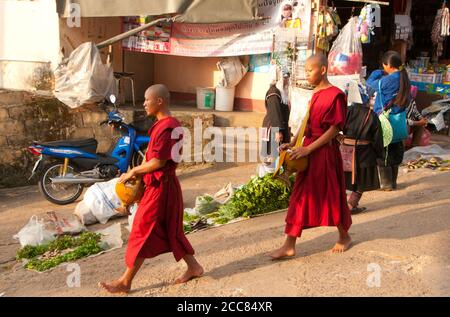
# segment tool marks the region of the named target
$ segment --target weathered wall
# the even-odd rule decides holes
[[[0,0],[0,88],[29,90],[42,89],[52,89],[49,86],[43,87],[35,83],[42,67],[52,70],[56,67],[60,59],[59,52],[59,40],[58,17],[56,13],[55,1],[49,0],[25,1],[10,1]]]
[[[155,55],[155,71],[154,82],[167,85],[177,98],[181,100],[195,100],[196,91],[196,87],[215,87],[219,81],[219,72],[216,65],[219,59],[215,57],[207,58],[182,57],[178,56]],[[261,73],[248,73],[236,87],[235,98],[235,109],[240,110],[265,112],[264,104],[265,94],[269,86],[269,74]]]
[[[45,141],[73,138],[95,137],[99,138],[100,150],[108,148],[112,135],[108,129],[99,127],[98,123],[106,116],[101,113],[92,112],[78,113],[69,113],[69,108],[62,104],[52,96],[38,95],[27,92],[0,90],[0,153],[0,186],[24,185],[31,171],[35,158],[26,149],[34,140]]]
[[[107,118],[105,112],[88,110],[81,112],[73,112],[50,94],[46,95],[39,95],[28,92],[0,90],[0,188],[30,184],[27,181],[36,158],[27,151],[27,147],[31,145],[34,140],[45,141],[61,140],[75,138],[96,138],[99,143],[98,152],[106,152],[115,142],[116,134],[107,126],[100,127],[99,123]],[[147,118],[143,109],[124,108],[119,110],[125,117],[125,122],[132,122],[144,131],[150,127],[151,121]],[[204,128],[213,125],[214,121],[212,115],[199,114],[195,115],[180,114],[178,117],[182,125],[192,130],[193,126],[193,120],[199,116],[202,120]]]

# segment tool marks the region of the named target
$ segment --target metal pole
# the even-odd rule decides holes
[[[121,34],[102,42],[98,44],[97,43],[97,48],[100,49],[107,46],[111,45],[122,40],[126,38],[142,31],[159,23],[165,21],[169,21],[172,19],[162,18],[161,18],[144,25]]]
[[[375,4],[389,6],[390,4],[391,3],[382,1],[366,0],[345,0],[343,1],[354,2],[359,2]]]

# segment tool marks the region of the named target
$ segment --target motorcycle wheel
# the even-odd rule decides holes
[[[44,166],[40,175],[38,185],[39,189],[46,199],[54,204],[63,205],[69,204],[73,202],[79,198],[83,191],[83,185],[79,184],[73,184],[68,185],[62,184],[52,184],[50,178],[57,176],[59,176],[63,168],[63,162],[53,162]],[[75,167],[69,163],[67,170],[67,173],[75,173]]]
[[[135,151],[132,156],[131,163],[131,168],[133,168],[142,164],[144,158],[140,155],[140,153]],[[143,144],[145,145],[141,146],[140,150],[145,156],[146,149],[147,151],[147,144]]]

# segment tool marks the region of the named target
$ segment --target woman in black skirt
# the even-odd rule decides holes
[[[374,71],[365,82],[369,88],[377,93],[373,110],[379,114],[389,109],[391,112],[389,116],[398,115],[405,112],[410,102],[410,88],[411,86],[407,71],[402,61],[400,54],[394,51],[387,51],[382,58],[382,69]],[[401,134],[402,130],[406,131],[407,127],[406,118],[403,123],[392,125],[393,131],[393,141],[384,149],[383,158],[378,160],[379,177],[382,190],[390,191],[397,189],[397,181],[399,166],[402,162],[404,153],[404,147],[403,142],[407,137],[407,133]]]
[[[376,113],[372,111],[369,105],[367,105],[368,97],[363,98],[364,104],[353,104],[348,109],[346,123],[343,132],[345,137],[343,140],[344,144],[350,145],[354,145],[357,139],[355,158],[355,167],[352,172],[345,172],[346,185],[347,189],[352,192],[348,199],[348,205],[353,215],[363,211],[367,208],[357,206],[364,192],[380,189],[380,185],[377,168],[377,159],[382,158],[383,148],[383,141],[381,124]]]
[[[270,168],[275,169],[276,158],[278,157],[278,146],[282,143],[289,143],[291,138],[289,124],[288,126],[290,111],[288,101],[280,90],[276,87],[276,83],[274,80],[271,84],[266,94],[265,102],[266,114],[263,120],[263,128],[265,128],[265,135],[263,135],[261,150],[261,154],[264,158],[266,164],[270,166]],[[287,89],[289,86],[289,82],[290,74],[286,72],[283,75],[283,88]]]

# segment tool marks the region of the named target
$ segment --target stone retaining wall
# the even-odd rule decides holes
[[[114,143],[118,133],[113,131],[107,125],[100,128],[99,123],[106,119],[106,113],[99,110],[87,110],[75,112],[57,100],[53,95],[44,93],[34,93],[19,91],[0,90],[0,188],[25,185],[37,182],[36,178],[28,182],[28,178],[36,158],[27,151],[27,147],[31,145],[34,140],[47,141],[81,138],[96,138],[99,143],[98,152],[106,152]],[[125,122],[132,122],[141,129],[148,130],[151,124],[151,120],[147,118],[143,109],[124,108],[119,110],[125,117]],[[203,127],[212,126],[214,122],[213,116],[206,114],[182,115],[178,117],[183,126],[192,129],[194,118],[200,117],[203,123]]]

